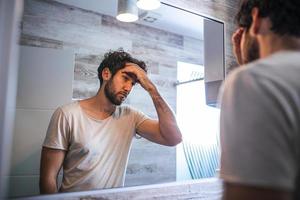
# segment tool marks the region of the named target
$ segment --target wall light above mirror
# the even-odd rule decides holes
[[[116,15],[117,20],[124,22],[132,22],[137,21],[139,17],[138,16],[138,8],[136,4],[136,0],[118,0],[118,12],[117,17]]]

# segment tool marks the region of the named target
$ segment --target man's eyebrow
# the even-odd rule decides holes
[[[130,72],[123,71],[121,72],[123,75],[130,76],[129,73]]]
[[[132,79],[134,80],[132,81],[137,81],[137,78],[135,74],[131,72],[122,71],[121,73],[124,74]]]

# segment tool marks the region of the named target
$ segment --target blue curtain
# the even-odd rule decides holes
[[[185,156],[188,166],[191,175],[193,179],[205,178],[214,177],[216,173],[216,169],[220,168],[219,167],[220,154],[220,150],[219,141],[215,144],[210,145],[206,145],[192,144],[193,143],[183,141],[183,147]]]

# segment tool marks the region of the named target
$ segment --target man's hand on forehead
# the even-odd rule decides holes
[[[137,83],[139,83],[144,89],[148,91],[154,87],[153,84],[148,77],[145,71],[140,67],[136,64],[132,63],[126,63],[125,67],[122,69],[122,73],[124,73],[130,77],[134,77]]]
[[[122,73],[124,73],[128,75],[129,77],[133,78],[138,82],[143,76],[147,76],[145,71],[138,65],[134,63],[126,63],[124,68],[122,69]]]

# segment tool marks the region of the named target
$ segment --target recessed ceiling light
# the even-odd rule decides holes
[[[153,10],[159,8],[161,3],[160,0],[138,0],[138,2],[136,3],[139,8],[145,10]]]

